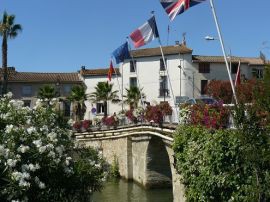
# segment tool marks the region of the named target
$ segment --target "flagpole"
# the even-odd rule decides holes
[[[235,89],[232,79],[229,68],[229,65],[227,60],[226,53],[224,47],[223,39],[221,33],[219,25],[216,14],[213,2],[213,0],[210,0],[210,4],[213,15],[215,22],[219,38],[219,39],[221,46],[225,62],[229,78],[231,86],[233,92],[233,96],[235,100],[235,103],[238,104],[237,95],[236,97]]]
[[[124,109],[123,104],[124,104],[123,101],[124,103],[123,98],[123,61],[121,64],[121,78],[122,76],[121,85],[122,85],[121,88],[121,94],[122,104],[121,102],[122,109],[122,113]]]
[[[176,109],[177,120],[179,117],[179,112],[177,107],[176,106],[176,102],[175,97],[174,95],[172,86],[168,70],[164,55],[161,42],[160,37],[158,37],[158,40],[161,53],[164,66],[166,70],[167,75],[171,90],[171,92],[173,100],[174,106]],[[154,16],[154,11],[151,12],[152,16]],[[165,94],[165,91],[164,92]]]
[[[142,98],[142,94],[139,80],[137,71],[137,67],[136,67],[134,58],[131,52],[131,48],[129,42],[128,38],[129,39],[127,36],[127,41],[129,50],[133,65],[134,68],[137,76],[137,80],[139,88],[140,95],[141,101],[141,103],[144,110],[145,108],[144,103]]]
[[[168,24],[167,33],[167,47],[169,43],[169,38],[170,30],[170,26]]]
[[[162,57],[163,61],[166,71],[167,75],[171,90],[173,100],[174,106],[175,108],[176,107],[176,112],[177,117],[179,117],[179,112],[177,107],[176,106],[175,95],[174,97],[174,95],[172,86],[168,70],[164,55],[161,42],[160,39],[161,38],[158,38],[160,50],[161,50]]]

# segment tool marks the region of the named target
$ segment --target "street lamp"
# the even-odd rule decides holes
[[[212,40],[216,40],[217,39],[211,36],[205,36],[205,40],[209,40],[208,41]]]

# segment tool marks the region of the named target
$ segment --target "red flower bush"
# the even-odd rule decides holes
[[[133,111],[134,113],[134,109],[133,108],[129,110],[125,113],[125,114],[129,120],[133,122],[133,123],[137,123],[137,117],[135,117]]]
[[[102,123],[107,126],[114,126],[118,124],[117,121],[116,121],[114,116],[111,116],[107,117],[103,117],[102,119]]]
[[[81,128],[82,124],[80,121],[76,121],[73,125],[73,128],[77,130],[78,132]]]
[[[83,120],[82,123],[82,127],[87,130],[88,129],[89,129],[92,124],[92,121],[90,120]]]
[[[191,114],[191,124],[196,125],[202,125],[207,127],[208,128],[213,128],[217,129],[220,128],[224,128],[228,125],[229,117],[229,110],[220,103],[212,105],[202,104],[197,104],[190,106]]]
[[[222,100],[225,103],[231,103],[232,99],[232,92],[231,85],[229,81],[213,80],[207,85],[206,89],[206,93],[212,97],[218,100]]]
[[[147,106],[145,115],[145,119],[150,122],[151,121],[153,120],[155,124],[156,123],[160,123],[158,124],[162,123],[163,119],[163,114],[159,106],[160,105],[155,105],[157,106]]]
[[[158,105],[160,109],[164,116],[165,115],[172,115],[172,108],[169,104],[168,102],[162,102]]]

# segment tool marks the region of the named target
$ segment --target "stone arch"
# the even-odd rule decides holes
[[[148,188],[168,188],[172,187],[172,175],[169,156],[167,150],[166,151],[166,146],[163,141],[162,138],[156,136],[152,136],[149,142],[146,153],[145,170],[145,176],[146,178],[145,183],[145,187]]]

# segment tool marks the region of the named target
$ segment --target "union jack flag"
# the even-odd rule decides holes
[[[162,6],[165,10],[169,17],[171,21],[178,15],[182,13],[191,7],[203,2],[207,0],[160,0],[160,2]]]

